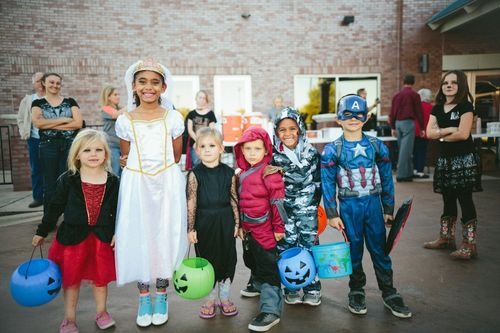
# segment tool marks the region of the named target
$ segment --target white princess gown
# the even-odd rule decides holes
[[[132,120],[128,114],[119,116],[116,122],[116,133],[120,138],[130,142],[130,150],[126,166],[122,172],[120,185],[117,216],[115,253],[116,257],[117,285],[122,285],[134,281],[153,282],[158,278],[171,278],[174,271],[182,261],[187,249],[185,178],[174,159],[172,140],[181,135],[184,129],[183,117],[176,110],[167,110],[162,118],[149,121],[141,120]]]

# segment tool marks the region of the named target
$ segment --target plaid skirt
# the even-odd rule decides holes
[[[474,152],[466,154],[448,157],[440,157],[437,159],[434,176],[433,187],[435,193],[442,193],[451,190],[465,190],[474,192],[478,192],[482,191],[481,180],[482,169],[480,157],[478,153]]]

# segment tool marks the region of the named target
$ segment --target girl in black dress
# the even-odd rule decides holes
[[[434,176],[434,192],[442,194],[444,205],[443,213],[441,217],[439,238],[434,241],[425,243],[424,247],[428,249],[439,249],[448,248],[454,250],[450,255],[455,259],[469,259],[477,256],[476,243],[477,217],[472,195],[473,192],[482,191],[481,182],[481,167],[480,158],[476,151],[471,134],[474,114],[473,99],[469,91],[465,72],[455,70],[447,73],[443,76],[440,89],[436,97],[436,104],[432,110],[426,131],[428,139],[440,139],[440,154],[437,161]],[[462,215],[462,244],[458,250],[455,250],[455,224],[457,219],[457,199],[460,204]]]
[[[199,316],[206,319],[215,317],[216,307],[220,307],[221,313],[227,316],[236,315],[238,312],[234,303],[230,301],[230,286],[235,274],[236,256],[235,237],[238,236],[239,222],[237,191],[237,180],[233,169],[219,161],[224,149],[221,134],[216,130],[209,127],[205,127],[197,131],[196,151],[202,162],[189,172],[187,178],[187,193],[189,241],[195,244],[196,255],[206,259],[213,265],[215,272],[215,280],[218,287],[218,294],[216,286],[200,309]]]

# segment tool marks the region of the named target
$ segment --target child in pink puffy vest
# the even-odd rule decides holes
[[[277,242],[284,237],[284,221],[286,217],[283,204],[284,198],[284,184],[280,174],[272,174],[264,178],[263,173],[272,156],[272,145],[270,137],[264,129],[257,127],[250,127],[234,147],[235,156],[238,167],[242,170],[239,176],[240,218],[241,224],[245,232],[244,251],[245,265],[251,269],[254,275],[254,284],[260,291],[260,314],[251,321],[247,328],[256,331],[266,331],[275,325],[279,323],[282,309],[282,296],[280,279],[277,264],[278,257]]]

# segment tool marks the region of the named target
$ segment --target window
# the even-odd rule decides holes
[[[370,105],[374,104],[376,99],[380,96],[380,74],[362,74],[336,75],[327,74],[323,75],[294,75],[294,106],[300,110],[310,103],[319,106],[319,100],[313,101],[311,99],[319,99],[321,95],[321,89],[318,85],[322,82],[330,82],[330,93],[333,93],[335,97],[335,103],[341,97],[347,94],[356,94],[358,89],[363,88],[367,91],[367,104]],[[377,114],[378,116],[381,108],[377,107]],[[331,97],[330,103],[333,102]]]
[[[251,80],[251,76],[247,75],[216,75],[214,78],[214,111],[217,117],[220,119],[222,115],[230,114],[251,113],[252,111],[252,101]]]
[[[179,76],[175,75],[177,76],[172,76],[173,85],[171,88],[167,87],[167,94],[177,110],[179,110],[182,114],[186,110],[188,111],[193,109],[196,107],[195,96],[200,89],[199,76]]]

